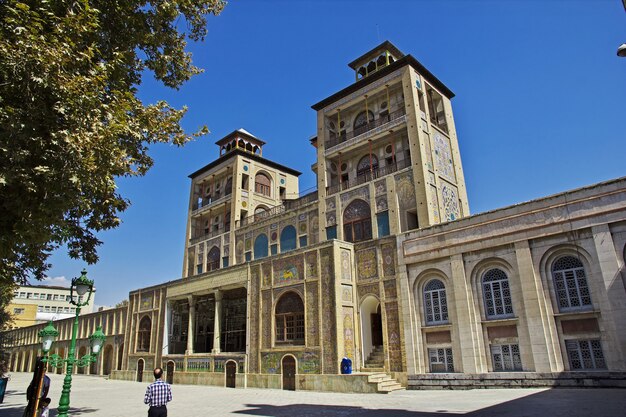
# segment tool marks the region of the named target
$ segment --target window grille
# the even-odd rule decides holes
[[[291,292],[282,296],[276,306],[276,312],[275,316],[276,322],[276,342],[296,344],[300,345],[304,344],[304,306],[302,300],[296,293]]]
[[[363,200],[358,199],[350,203],[344,212],[343,218],[344,220],[344,240],[351,242],[356,242],[364,240],[368,240],[372,238],[371,213],[369,204]]]
[[[590,340],[566,340],[565,342],[570,366],[570,370],[582,370],[605,369],[607,368],[603,354],[600,340],[596,339],[592,339]]]
[[[522,369],[521,358],[518,344],[506,344],[504,345],[492,345],[491,349],[493,364],[493,371],[521,371]]]
[[[454,366],[453,361],[452,348],[429,348],[428,351],[430,368],[430,372],[454,372]]]
[[[445,286],[440,280],[434,279],[427,283],[424,289],[424,304],[426,320],[425,319],[427,325],[443,324],[448,322],[448,312]]]
[[[482,279],[486,318],[501,318],[514,316],[509,285],[508,278],[505,272],[499,269],[495,268],[488,271],[484,274]]]
[[[568,311],[586,309],[591,308],[592,304],[589,289],[583,264],[580,260],[572,256],[565,256],[556,260],[552,267],[552,272],[557,300],[560,311]]]

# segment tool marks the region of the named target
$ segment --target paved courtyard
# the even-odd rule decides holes
[[[170,417],[245,416],[305,417],[314,416],[423,417],[462,415],[474,417],[504,416],[597,417],[626,415],[626,390],[610,389],[523,389],[448,391],[401,391],[388,394],[343,394],[311,392],[307,391],[295,392],[255,389],[232,389],[208,386],[174,385],[173,390],[173,399],[168,408]],[[107,380],[102,377],[73,376],[70,416],[93,417],[130,417],[147,415],[147,408],[143,403],[143,396],[147,383]],[[25,403],[25,392],[32,374],[13,373],[4,401],[0,406],[0,417],[21,417]],[[62,375],[51,375],[52,385],[49,395],[56,409],[63,381]]]

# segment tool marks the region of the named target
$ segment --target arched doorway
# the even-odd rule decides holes
[[[236,379],[237,363],[234,361],[228,361],[226,364],[226,387],[231,388],[235,388],[236,386]]]
[[[144,365],[144,361],[143,359],[139,359],[137,363],[137,382],[142,382],[143,377]]]
[[[383,345],[382,318],[381,316],[380,303],[376,297],[369,295],[361,303],[360,311],[363,359],[363,365],[375,348]]]
[[[104,350],[103,355],[103,374],[106,375],[110,375],[112,368],[113,351],[113,347],[111,345],[107,345]]]
[[[296,365],[295,358],[290,355],[286,355],[282,360],[282,374],[283,390],[288,390],[295,391],[295,385]]]
[[[166,367],[166,382],[171,385],[172,383],[173,385],[174,377],[175,364],[174,361],[168,361]]]
[[[84,346],[80,347],[80,348],[78,352],[78,358],[81,358],[86,355],[86,347]],[[77,367],[77,373],[81,374],[85,374],[86,373],[85,369],[87,368],[83,367]]]
[[[124,347],[124,343],[121,343],[118,348],[118,353],[117,370],[122,370],[123,354]]]

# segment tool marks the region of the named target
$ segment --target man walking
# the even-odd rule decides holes
[[[148,386],[144,398],[144,403],[149,405],[148,417],[167,417],[167,411],[166,404],[172,400],[171,386],[162,380],[163,371],[162,368],[155,368],[154,371],[155,382],[154,382]]]

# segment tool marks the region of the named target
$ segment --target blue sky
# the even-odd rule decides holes
[[[111,305],[126,298],[131,290],[180,278],[190,180],[188,175],[218,157],[217,140],[241,126],[267,142],[263,156],[301,171],[300,190],[316,186],[310,167],[316,156],[307,139],[315,133],[316,116],[310,106],[352,83],[355,75],[346,64],[386,39],[421,62],[454,92],[453,107],[471,209],[474,214],[626,175],[624,122],[626,118],[626,58],[617,58],[615,49],[626,40],[626,15],[621,0],[604,0],[398,1],[306,1],[232,0],[220,16],[208,19],[209,34],[204,43],[190,45],[196,64],[206,70],[178,91],[170,91],[146,77],[139,91],[145,103],[165,99],[175,106],[190,107],[183,124],[190,132],[205,123],[212,133],[182,148],[162,145],[150,149],[156,164],[145,177],[119,180],[120,192],[133,203],[123,215],[121,227],[101,234],[100,263],[86,267],[98,290],[95,302],[99,305]],[[79,274],[85,262],[70,260],[63,251],[54,254],[49,275],[57,285]]]

